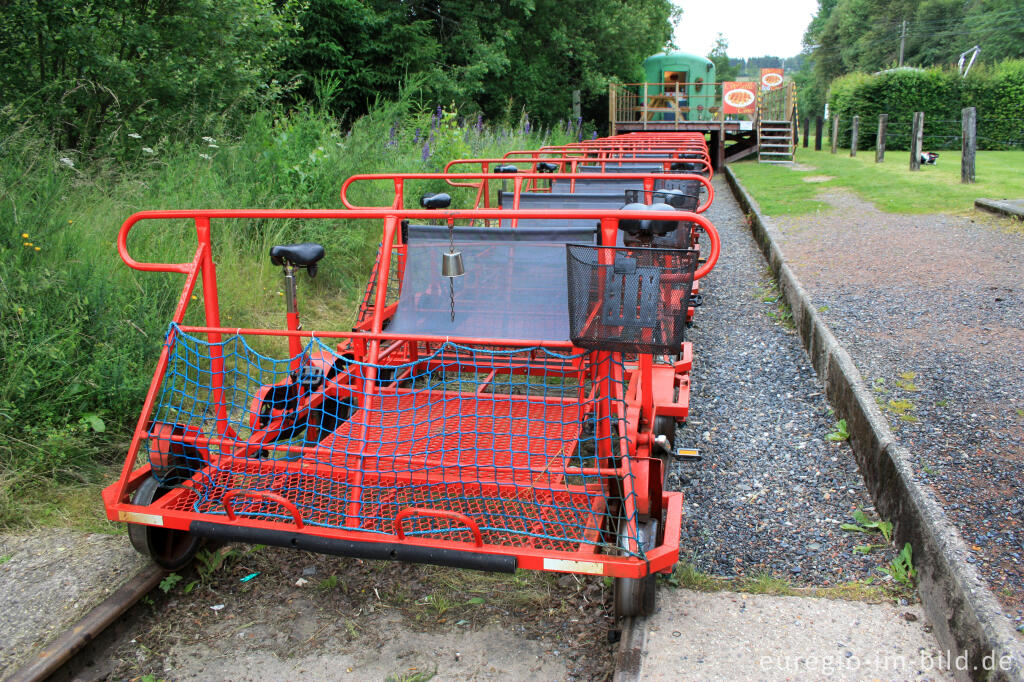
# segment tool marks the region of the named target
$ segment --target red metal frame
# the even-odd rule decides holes
[[[363,174],[350,176],[343,184],[340,193],[341,201],[346,208],[355,210],[385,207],[366,207],[352,204],[347,197],[348,188],[355,182],[376,182],[391,181],[394,185],[394,193],[390,207],[401,208],[405,203],[405,182],[409,180],[432,180],[443,179],[451,186],[477,189],[474,206],[478,210],[493,210],[489,205],[489,182],[505,180],[512,183],[513,205],[508,209],[519,210],[519,199],[522,193],[533,191],[531,187],[539,180],[569,180],[571,192],[577,179],[593,179],[595,175],[583,173],[548,173],[526,172],[503,174],[486,173],[486,169],[495,159],[466,159],[451,162],[446,166],[446,172],[440,173]],[[678,173],[630,173],[614,173],[614,178],[626,180],[637,179],[643,180],[645,192],[649,201],[657,180],[691,180],[701,182],[707,191],[707,199],[695,209],[695,213],[704,213],[714,200],[714,188],[709,179],[701,175]],[[534,211],[543,216],[570,218],[592,218],[583,211],[567,209],[560,212],[544,211]],[[455,164],[481,164],[485,170],[479,173],[454,173],[447,170]],[[446,219],[450,217],[439,211],[431,211],[430,219]],[[512,216],[505,211],[499,218],[508,216],[514,228],[517,216]],[[464,180],[477,180],[474,183],[459,182]],[[600,215],[608,215],[609,211],[599,211]]]
[[[184,333],[205,334],[211,344],[211,372],[219,378],[225,365],[219,345],[225,334],[261,335],[342,340],[356,358],[375,365],[402,343],[411,354],[422,344],[458,343],[481,346],[571,348],[566,341],[529,339],[519,340],[441,337],[427,334],[390,334],[382,329],[387,313],[386,298],[392,258],[402,247],[398,225],[402,219],[462,221],[535,218],[599,220],[606,240],[613,240],[620,218],[697,222],[708,235],[711,249],[706,261],[693,278],[704,277],[716,263],[721,245],[713,225],[703,216],[684,212],[575,210],[545,211],[504,209],[448,210],[408,210],[393,208],[345,210],[248,210],[148,211],[135,214],[123,223],[117,241],[119,254],[128,266],[143,271],[185,274],[185,282],[172,319]],[[222,328],[210,236],[211,219],[382,219],[384,227],[381,254],[374,276],[376,285],[373,313],[362,329],[346,332]],[[663,542],[642,559],[596,553],[596,546],[582,538],[574,551],[525,546],[516,547],[484,543],[476,527],[472,552],[516,557],[520,568],[591,573],[634,578],[670,568],[677,559],[682,494],[660,491],[660,464],[651,455],[652,441],[649,426],[657,415],[686,416],[689,381],[679,377],[680,364],[657,367],[650,356],[641,355],[623,377],[607,376],[608,386],[623,397],[626,405],[625,426],[619,435],[622,452],[634,451],[619,467],[598,469],[600,474],[620,477],[625,500],[635,500],[635,509],[626,511],[627,524],[636,524],[636,514],[650,514],[663,507],[669,511]],[[150,472],[149,465],[138,466],[139,447],[147,439],[149,420],[168,363],[172,336],[162,351],[119,479],[102,493],[109,519],[188,530],[192,522],[211,519],[181,504],[189,490],[178,488],[147,507],[130,504],[130,495]],[[407,542],[421,547],[466,550],[466,542],[406,536],[398,517],[390,535],[306,525],[296,507],[287,500],[271,493],[237,490],[222,498],[224,511],[234,526],[261,529],[289,529],[320,537],[367,542]],[[197,246],[191,261],[180,263],[146,263],[137,261],[128,253],[128,234],[141,220],[192,219],[196,224]],[[238,440],[227,419],[224,386],[215,380],[211,389],[216,435],[202,436],[187,430],[170,434],[169,441],[204,449],[212,458],[225,457],[219,449]],[[234,497],[258,495],[285,508],[294,521],[268,521],[234,515],[231,501]],[[206,325],[201,327],[182,325],[194,288],[201,277]],[[281,460],[257,461],[253,464],[299,475],[316,465]],[[371,387],[362,397],[372,394],[376,369],[367,368],[361,379]],[[247,446],[267,446],[268,439],[256,434]],[[406,513],[421,516],[437,511],[416,508]],[[274,445],[273,449],[296,449],[295,445]],[[465,515],[454,511],[447,517],[462,519]],[[401,196],[399,183],[396,179],[396,203]],[[314,396],[308,396],[307,408],[314,406]],[[408,175],[431,178],[439,174]],[[678,387],[680,398],[672,397]]]

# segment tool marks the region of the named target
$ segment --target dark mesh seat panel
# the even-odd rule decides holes
[[[448,250],[447,228],[443,226],[409,226],[405,273],[397,309],[387,331],[402,334],[432,334],[444,336],[467,336],[491,339],[565,340],[569,339],[565,243],[595,244],[596,230],[566,227],[532,228],[455,228],[455,248],[462,252],[466,275],[450,279],[441,276],[442,254]],[[449,280],[454,286],[454,320],[452,319]]]

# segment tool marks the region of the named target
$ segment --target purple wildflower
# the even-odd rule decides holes
[[[478,113],[477,121],[475,126],[477,134],[481,134],[483,126],[482,119],[482,113]]]
[[[420,140],[420,135],[421,133],[420,128],[416,128],[414,134],[413,144],[418,144]]]
[[[429,139],[425,141],[422,150],[421,159],[424,163],[427,162],[430,157],[431,153],[430,148],[430,141]]]
[[[593,131],[591,139],[594,140],[598,139],[597,138],[597,134],[596,130],[594,131]]]

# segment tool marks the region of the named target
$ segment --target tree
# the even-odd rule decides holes
[[[85,0],[71,4],[55,0],[10,0],[0,5],[0,82],[13,116],[42,119],[60,147],[89,147],[115,129],[167,128],[180,125],[182,112],[223,111],[255,99],[258,86],[269,80],[279,60],[278,47],[288,38],[291,3],[272,0],[154,0],[150,2],[130,2],[126,0]]]
[[[570,113],[572,90],[581,90],[585,116],[603,115],[603,100],[609,79],[638,80],[643,59],[668,44],[672,29],[670,21],[676,14],[669,0],[512,0],[484,4],[475,0],[419,0],[397,3],[392,0],[311,0],[300,18],[302,33],[286,64],[290,72],[303,77],[302,96],[313,97],[315,81],[329,75],[334,83],[330,105],[336,112],[363,113],[376,94],[393,92],[401,80],[418,73],[426,101],[447,103],[454,100],[463,111],[479,108],[489,117],[514,116],[524,106],[532,116],[551,121]]]
[[[706,57],[715,64],[716,77],[719,82],[736,80],[739,70],[730,59],[727,54],[728,42],[723,33],[718,33],[714,45]]]

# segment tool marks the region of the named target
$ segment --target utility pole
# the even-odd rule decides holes
[[[904,56],[904,52],[906,36],[907,26],[907,21],[904,19],[902,22],[900,39],[899,52],[899,61],[898,65],[901,67],[903,66]]]

